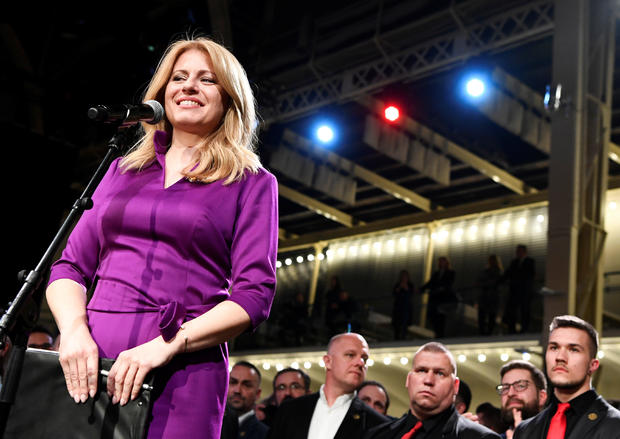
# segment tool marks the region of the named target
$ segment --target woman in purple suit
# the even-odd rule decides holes
[[[165,106],[166,118],[156,126],[144,125],[145,134],[129,154],[113,162],[93,196],[94,208],[86,211],[72,233],[60,260],[52,268],[47,298],[61,333],[60,358],[70,396],[79,404],[96,394],[98,356],[116,358],[108,378],[107,392],[121,405],[136,397],[147,372],[157,368],[157,380],[163,383],[157,391],[148,428],[148,438],[219,437],[228,383],[228,355],[226,341],[248,329],[253,329],[268,317],[275,290],[275,264],[277,249],[277,181],[262,167],[254,151],[256,117],[252,92],[243,68],[229,51],[206,38],[177,41],[167,49],[146,91],[144,100],[156,99]],[[86,291],[93,288],[95,293],[87,304]]]

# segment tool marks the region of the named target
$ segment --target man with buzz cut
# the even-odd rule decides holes
[[[356,390],[365,379],[367,369],[366,362],[369,356],[369,349],[366,341],[361,335],[353,333],[345,333],[333,336],[328,345],[326,354],[323,358],[325,365],[325,384],[320,387],[320,392],[283,401],[278,410],[268,437],[270,439],[345,439],[362,437],[366,430],[389,420],[363,403],[356,395]]]
[[[455,399],[459,386],[456,363],[452,354],[442,343],[431,342],[420,347],[414,356],[412,369],[407,376],[406,385],[409,394],[410,410],[401,418],[372,429],[364,438],[369,439],[500,439],[499,435],[485,427],[469,420],[459,414],[455,407]]]
[[[513,439],[528,439],[532,438],[551,439],[620,439],[620,412],[607,403],[591,386],[592,374],[599,368],[598,351],[598,333],[591,324],[575,316],[565,315],[554,318],[550,326],[550,332],[545,357],[548,378],[554,389],[550,404],[536,416],[520,423],[513,435]]]

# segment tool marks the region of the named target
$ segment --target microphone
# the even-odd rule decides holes
[[[131,104],[111,105],[97,105],[88,109],[88,117],[92,120],[99,122],[109,123],[120,122],[122,127],[128,125],[142,121],[151,124],[157,124],[163,119],[164,113],[164,108],[157,100],[150,100],[144,103],[135,105]]]

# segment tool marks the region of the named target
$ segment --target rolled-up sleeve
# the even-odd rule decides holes
[[[99,237],[98,225],[99,211],[113,176],[118,170],[118,159],[112,163],[92,196],[93,204],[92,208],[84,212],[70,235],[61,257],[52,265],[48,284],[59,279],[70,279],[82,285],[87,289],[92,285],[99,263],[101,245]]]
[[[247,189],[240,198],[240,206],[235,223],[231,248],[232,280],[232,287],[229,299],[242,307],[250,315],[252,331],[268,317],[275,293],[276,281],[276,266],[278,235],[278,205],[277,182],[274,176],[267,172],[261,170],[259,174],[250,178],[246,183]]]

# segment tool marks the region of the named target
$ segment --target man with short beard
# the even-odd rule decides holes
[[[590,324],[575,316],[565,315],[554,318],[550,326],[550,333],[546,351],[546,361],[547,375],[554,389],[550,405],[534,417],[524,421],[515,428],[513,439],[545,438],[550,439],[620,439],[620,412],[607,403],[591,386],[592,374],[599,368],[598,351],[598,333]]]
[[[263,439],[267,436],[268,427],[259,421],[256,416],[254,410],[255,404],[261,393],[260,383],[261,379],[260,371],[251,363],[244,361],[240,361],[235,364],[230,373],[228,396],[228,405],[237,413],[239,426],[238,433],[238,438]]]
[[[503,365],[500,371],[501,383],[496,387],[501,399],[501,416],[502,420],[508,428],[504,435],[507,439],[511,439],[515,428],[523,420],[534,416],[542,410],[547,400],[547,384],[545,376],[539,369],[529,362],[521,360],[514,360]]]

